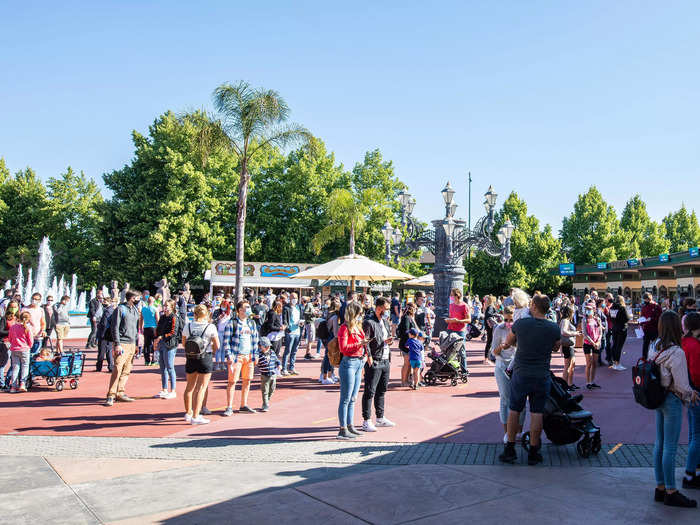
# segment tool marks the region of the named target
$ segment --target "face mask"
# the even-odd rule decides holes
[[[382,315],[382,318],[387,319],[390,317],[389,311],[384,311]]]
[[[586,310],[585,312],[586,316],[591,316],[593,315],[593,311],[591,310]]]
[[[292,298],[291,301],[291,305],[294,306],[297,304],[298,300],[294,298]]]
[[[252,309],[248,308],[246,310],[246,316],[248,316],[252,315]]]
[[[511,328],[513,324],[513,321],[505,321],[505,325],[507,328]]]
[[[41,300],[32,300],[32,305],[39,305],[40,301]]]
[[[8,308],[8,310],[6,310],[10,313],[15,314],[18,312],[18,308]]]

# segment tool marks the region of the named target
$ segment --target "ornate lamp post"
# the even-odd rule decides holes
[[[433,229],[423,228],[412,215],[415,200],[407,193],[403,191],[398,195],[401,205],[401,224],[406,233],[388,223],[381,229],[385,240],[386,262],[390,262],[392,253],[397,261],[399,256],[406,256],[422,248],[428,249],[436,257],[433,272],[435,281],[436,333],[445,329],[444,319],[449,316],[449,296],[452,288],[463,289],[465,272],[463,264],[463,256],[473,249],[480,250],[498,258],[503,266],[511,259],[510,246],[510,239],[515,228],[509,220],[493,235],[497,195],[490,186],[486,193],[484,204],[487,214],[480,219],[472,230],[467,227],[465,221],[454,218],[457,206],[453,201],[455,192],[448,181],[445,188],[441,191],[445,205],[445,218],[432,221]]]

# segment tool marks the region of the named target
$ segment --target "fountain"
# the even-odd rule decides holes
[[[96,296],[96,289],[94,286],[91,288],[90,295],[90,300],[94,299]]]
[[[49,286],[52,270],[52,254],[49,245],[49,238],[45,236],[42,240],[39,249],[39,257],[36,278],[33,288],[33,292],[39,292],[44,300],[49,292]]]
[[[47,295],[51,295],[54,299],[57,299],[58,289],[57,279],[55,275],[54,274],[51,286],[47,292]]]
[[[26,284],[24,292],[23,301],[24,304],[27,305],[31,304],[31,299],[33,292],[33,268],[30,267],[28,271]]]
[[[24,279],[22,264],[20,263],[18,266],[18,271],[16,281],[16,293],[22,296]]]
[[[103,285],[102,288],[103,297],[109,297],[109,291],[106,285]]]
[[[4,290],[8,290],[11,289],[12,283],[13,282],[9,279],[5,282],[4,289]]]

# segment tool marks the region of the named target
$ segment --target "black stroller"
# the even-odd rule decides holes
[[[471,323],[466,326],[466,335],[465,337],[467,341],[474,339],[476,339],[480,337],[485,340],[486,335],[486,331],[483,327],[483,323],[479,320],[474,319]]]
[[[584,397],[580,394],[573,396],[568,392],[566,382],[550,372],[551,376],[551,388],[549,397],[545,405],[543,425],[543,429],[548,439],[555,445],[567,445],[578,441],[576,449],[579,455],[584,458],[588,458],[592,454],[598,454],[601,449],[601,439],[600,428],[593,423],[593,416],[591,412],[583,409],[579,403]],[[522,447],[529,451],[530,435],[527,431],[522,438]]]
[[[462,373],[460,369],[459,355],[464,345],[464,340],[460,335],[455,333],[441,332],[439,338],[440,353],[433,352],[429,356],[432,360],[431,366],[424,376],[425,385],[435,385],[439,381],[443,383],[450,380],[452,386],[456,386],[461,378],[462,383],[467,383],[468,379],[468,373]]]

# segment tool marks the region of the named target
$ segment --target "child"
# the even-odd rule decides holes
[[[31,317],[29,312],[25,311],[20,314],[19,323],[14,324],[10,329],[8,336],[10,344],[12,371],[12,375],[11,382],[12,386],[11,393],[27,391],[25,383],[28,375],[30,359],[30,350],[33,346],[34,340],[31,327]]]
[[[411,388],[415,390],[419,388],[420,378],[420,370],[422,366],[424,347],[420,337],[425,338],[425,335],[414,327],[409,330],[409,338],[406,343],[409,353],[409,362],[413,377]]]
[[[261,389],[263,405],[261,411],[266,413],[269,409],[270,399],[276,388],[276,377],[280,363],[278,358],[275,352],[270,352],[271,343],[269,339],[264,336],[260,338],[259,344],[260,354],[258,360],[258,365],[261,375]]]
[[[590,390],[602,388],[594,382],[602,334],[599,320],[594,316],[595,310],[595,306],[592,302],[585,305],[584,312],[585,316],[583,349],[586,360],[586,387]]]

